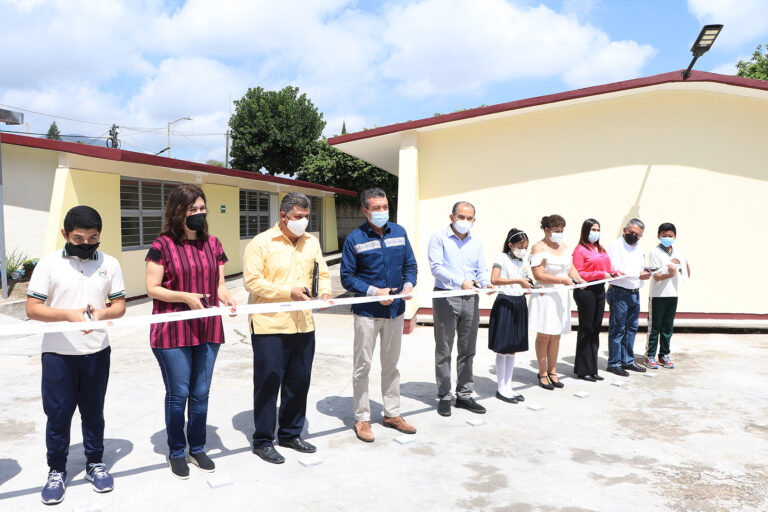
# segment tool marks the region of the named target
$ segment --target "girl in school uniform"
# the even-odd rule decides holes
[[[496,353],[496,372],[498,384],[496,398],[514,404],[525,399],[512,390],[512,379],[516,353],[528,351],[528,310],[524,294],[526,289],[531,289],[531,284],[525,264],[529,239],[523,231],[514,228],[509,231],[501,252],[497,257],[493,265],[491,275],[491,283],[500,287],[490,315],[489,328],[489,348]]]

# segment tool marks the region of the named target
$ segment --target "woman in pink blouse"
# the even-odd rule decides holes
[[[605,307],[605,283],[601,283],[575,289],[573,294],[578,310],[578,329],[575,359],[574,372],[578,378],[592,382],[604,379],[598,375],[597,365],[599,342],[599,334]],[[579,242],[573,253],[573,265],[586,282],[603,280],[615,275],[607,251],[599,244],[600,232],[600,225],[597,220],[590,218],[583,222]]]

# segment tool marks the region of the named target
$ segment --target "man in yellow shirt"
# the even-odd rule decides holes
[[[305,453],[313,453],[317,448],[300,438],[305,422],[307,397],[315,348],[314,324],[311,309],[250,315],[249,320],[254,358],[254,417],[253,452],[268,462],[278,464],[285,460],[273,446],[276,420],[278,422],[278,444]],[[244,285],[249,294],[249,304],[312,300],[313,279],[316,273],[318,298],[329,299],[331,295],[331,283],[327,266],[323,258],[319,240],[306,232],[310,214],[310,201],[303,193],[288,193],[280,204],[280,220],[274,227],[256,236],[246,247],[244,255]],[[276,418],[276,407],[278,390],[281,396],[280,408]]]

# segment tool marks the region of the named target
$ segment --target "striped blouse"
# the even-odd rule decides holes
[[[207,240],[186,240],[179,245],[169,237],[163,234],[154,241],[145,259],[163,266],[164,272],[161,286],[170,290],[206,294],[210,306],[218,306],[219,267],[228,261],[220,242],[215,236],[208,236]],[[224,334],[221,316],[152,324],[150,331],[150,343],[153,348],[170,348],[196,346],[207,342],[224,343]],[[190,309],[185,303],[172,303],[153,299],[153,314],[186,311]]]

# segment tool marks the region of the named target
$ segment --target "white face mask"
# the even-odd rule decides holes
[[[563,232],[551,232],[551,236],[550,237],[551,241],[555,243],[559,243],[563,240],[564,234]]]
[[[296,236],[302,236],[306,231],[309,221],[307,218],[304,218],[297,220],[286,219],[287,228]]]
[[[462,235],[468,233],[472,227],[473,223],[467,220],[459,220],[454,222],[454,227],[457,232]]]
[[[512,249],[512,252],[515,257],[520,259],[524,259],[527,253],[527,249],[514,248],[516,249]]]
[[[590,243],[595,243],[599,241],[600,237],[600,232],[590,231],[589,236],[588,234],[588,239]]]

